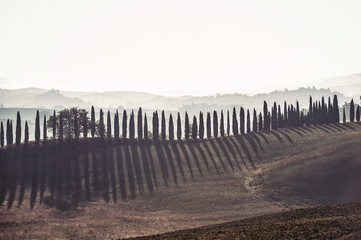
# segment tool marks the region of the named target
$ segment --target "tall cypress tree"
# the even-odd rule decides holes
[[[55,141],[56,137],[56,124],[57,120],[56,117],[56,113],[54,109],[53,114],[53,124],[52,122],[53,126],[52,130],[53,132],[53,138]]]
[[[122,130],[122,135],[123,139],[126,139],[127,137],[127,113],[125,109],[123,112]]]
[[[120,135],[119,128],[119,115],[118,110],[117,110],[114,116],[114,135],[115,139],[119,139],[119,133]]]
[[[284,105],[284,111],[283,122],[283,126],[284,128],[288,127],[288,116],[287,112],[288,114],[287,108],[287,104],[285,100]]]
[[[230,133],[230,121],[229,110],[227,110],[227,134],[229,137]]]
[[[135,127],[134,116],[134,112],[133,109],[130,115],[129,128],[129,138],[132,140],[134,140],[135,136]]]
[[[207,125],[207,138],[211,138],[211,119],[210,112],[207,112],[206,127]]]
[[[257,114],[255,109],[254,108],[253,115],[253,129],[252,127],[253,132],[257,132]]]
[[[309,101],[309,110],[310,116],[313,116],[313,104],[312,97],[310,94]]]
[[[202,139],[204,138],[204,125],[203,114],[204,113],[200,112],[199,117],[199,138]]]
[[[87,111],[84,111],[84,116],[83,116],[81,125],[83,126],[83,138],[87,138],[88,134],[88,122]]]
[[[250,123],[250,116],[249,109],[247,109],[247,133],[250,133],[251,132]]]
[[[10,121],[11,120],[7,119],[6,130],[6,140],[7,146],[10,146],[11,145],[10,138]]]
[[[190,132],[189,129],[190,131],[189,126],[189,120],[187,112],[185,112],[185,140],[189,140],[189,134]]]
[[[339,123],[339,109],[337,96],[335,93],[333,101],[333,105],[334,121],[335,123]]]
[[[263,114],[259,113],[259,130],[260,132],[264,129],[263,128],[262,121],[263,123],[262,115]]]
[[[197,127],[197,120],[196,116],[193,117],[192,132],[192,139],[197,139],[198,130]]]
[[[213,113],[213,129],[214,137],[217,138],[218,136],[218,118],[217,113],[215,110]]]
[[[300,114],[299,103],[297,100],[296,105],[296,116],[295,123],[296,127],[299,127],[300,121]]]
[[[328,123],[332,123],[333,121],[333,111],[332,113],[333,109],[332,108],[330,96],[328,98],[328,106],[327,117],[327,121]]]
[[[99,137],[101,138],[105,138],[105,132],[104,117],[103,111],[104,110],[100,109],[100,113],[99,126]]]
[[[238,134],[238,124],[236,110],[234,106],[232,116],[232,131],[234,136],[237,136]],[[242,112],[242,107],[241,110]],[[242,127],[242,122],[241,125]]]
[[[147,140],[148,140],[148,131],[147,116],[145,112],[144,119],[144,139]]]
[[[325,105],[325,101],[323,96],[322,95],[321,104],[321,123],[326,123],[327,121],[326,122],[327,115],[326,117],[327,113],[327,110]],[[326,113],[325,111],[326,110]]]
[[[111,141],[112,137],[111,128],[111,117],[110,112],[108,109],[107,118],[107,140],[110,141]]]
[[[263,116],[265,117],[264,122],[264,129],[267,130],[269,129],[268,116],[267,118],[268,114],[268,108],[267,103],[268,102],[264,101],[263,112]]]
[[[245,133],[245,114],[244,109],[242,106],[240,109],[240,133],[243,134]],[[237,120],[236,117],[235,120]],[[238,133],[238,130],[237,131]]]
[[[63,115],[61,112],[59,115],[59,137],[62,141],[63,137],[64,134],[63,133]]]
[[[29,129],[27,121],[25,123],[25,130],[24,134],[25,136],[24,140],[25,144],[27,144],[29,140]]]
[[[43,126],[43,141],[46,141],[47,137],[47,126],[46,115],[44,115]],[[22,136],[19,136],[19,140],[21,137]],[[20,130],[21,132],[21,127]]]
[[[21,120],[20,113],[18,110],[17,115],[16,130],[16,145],[20,145],[21,141]]]
[[[281,108],[279,104],[278,107],[278,111],[277,122],[277,126],[278,128],[282,128],[283,126],[283,121],[282,117]]]
[[[277,115],[278,117],[277,112],[277,105],[275,101],[273,106],[272,121],[272,129],[276,129],[278,128],[277,124],[278,126],[277,121]]]
[[[0,133],[0,146],[3,148],[5,144],[4,143],[4,130],[3,123],[1,120]]]
[[[224,137],[225,133],[224,128],[224,119],[223,110],[221,110],[221,114],[220,127],[220,131],[221,137]]]
[[[356,106],[356,121],[359,122],[360,120],[360,106]]]
[[[39,112],[38,110],[36,114],[35,129],[35,140],[36,144],[39,144],[40,140],[40,121]]]
[[[354,110],[354,102],[352,98],[350,105],[350,122],[354,122],[355,111]]]
[[[78,116],[77,112],[75,112],[74,119],[74,135],[76,140],[80,139],[79,138],[79,133],[80,135],[79,130],[79,125]]]
[[[174,130],[173,119],[172,114],[170,114],[169,121],[169,140],[173,141],[174,139]]]
[[[142,111],[141,106],[138,111],[138,139],[141,139],[139,140],[143,139],[143,125],[142,120],[143,116],[142,115]]]
[[[159,130],[158,123],[159,125],[158,114],[156,110],[153,114],[153,140],[157,141],[159,138]]]
[[[93,105],[91,108],[91,135],[94,139],[95,133],[95,125],[96,127],[95,122],[95,111]]]
[[[166,139],[166,122],[164,110],[162,112],[161,127],[161,133],[162,141],[165,141]]]
[[[345,108],[343,108],[343,123],[346,123],[346,117]]]
[[[180,114],[178,111],[177,124],[177,138],[180,142],[182,136],[181,123],[181,119]]]

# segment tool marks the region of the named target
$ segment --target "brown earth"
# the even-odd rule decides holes
[[[174,161],[174,171],[168,170],[168,177],[163,179],[159,165],[159,159],[154,146],[151,146],[151,154],[154,158],[157,186],[151,194],[144,183],[144,188],[137,188],[135,197],[108,203],[101,199],[94,198],[91,202],[82,202],[77,206],[65,211],[48,206],[44,203],[31,210],[28,201],[18,208],[6,209],[6,201],[0,209],[0,239],[36,238],[41,239],[70,239],[74,238],[95,239],[115,239],[150,235],[226,222],[301,208],[320,205],[361,201],[361,126],[356,122],[346,124],[331,124],[317,127],[281,130],[266,132],[259,134],[248,134],[243,137],[228,137],[187,144],[179,143],[175,145],[180,153],[181,165],[177,165],[175,152],[170,144],[170,156],[167,151],[166,146],[162,146],[168,164],[171,156]],[[271,229],[272,219],[264,228]],[[187,163],[187,154],[191,165],[191,172]],[[307,213],[299,217],[305,221]],[[356,219],[353,225],[361,227]],[[289,216],[297,216],[297,210]],[[268,219],[266,215],[259,219]]]

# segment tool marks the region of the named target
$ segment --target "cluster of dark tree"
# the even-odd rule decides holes
[[[100,110],[99,120],[96,122],[94,106],[91,109],[91,115],[89,119],[87,110],[74,108],[63,110],[53,114],[48,120],[44,115],[43,132],[43,140],[46,140],[48,131],[52,133],[54,139],[73,139],[78,140],[81,135],[87,139],[89,132],[93,138],[98,137],[102,139],[130,139],[147,140],[152,139],[156,141],[161,140],[182,140],[183,135],[185,140],[200,138],[198,139],[231,135],[231,128],[233,135],[236,135],[259,131],[282,128],[307,126],[328,123],[337,123],[340,121],[338,101],[336,95],[334,95],[333,102],[329,96],[327,104],[324,98],[320,101],[313,101],[311,95],[309,102],[309,109],[307,113],[300,110],[298,100],[295,106],[292,104],[288,105],[284,101],[283,111],[281,111],[281,105],[273,104],[269,111],[267,101],[264,100],[263,113],[258,112],[253,108],[253,113],[241,107],[238,116],[236,108],[233,108],[232,121],[230,119],[230,113],[228,110],[225,118],[223,110],[221,110],[219,119],[217,111],[207,112],[205,122],[203,112],[200,112],[199,117],[193,116],[192,124],[186,111],[185,113],[184,126],[184,135],[182,132],[182,122],[180,114],[177,114],[176,129],[173,120],[172,113],[166,121],[165,111],[161,111],[160,130],[159,132],[159,119],[157,111],[153,112],[152,132],[148,130],[147,115],[142,113],[142,108],[139,108],[137,116],[137,137],[135,131],[135,117],[133,109],[129,116],[129,122],[126,110],[123,111],[122,128],[122,134],[120,130],[120,120],[118,111],[114,114],[113,125],[110,112],[107,112],[106,127],[105,125],[103,109]],[[6,124],[6,139],[7,145],[13,145],[13,130],[12,121],[8,120]],[[350,106],[350,121],[360,121],[360,110],[358,106],[356,110],[352,99]],[[16,126],[16,137],[15,142],[18,146],[21,142],[21,123],[20,114],[18,111]],[[35,130],[35,142],[40,144],[40,119],[38,110],[36,115]],[[0,138],[1,147],[4,147],[5,140],[4,137],[5,133],[3,124],[1,121]],[[29,141],[29,131],[27,122],[25,122],[25,142]],[[345,123],[345,110],[344,108],[343,120]],[[166,126],[168,120],[168,130]]]

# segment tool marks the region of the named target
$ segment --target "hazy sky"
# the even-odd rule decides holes
[[[130,90],[172,94],[179,90],[197,93],[233,92],[250,93],[277,88],[290,88],[307,84],[302,81],[331,76],[344,75],[361,72],[361,0],[301,0],[297,1],[287,0],[211,1],[213,0],[151,1],[142,1],[130,0],[126,1],[22,0],[0,0],[0,88],[38,87],[71,90],[101,91],[112,90]]]

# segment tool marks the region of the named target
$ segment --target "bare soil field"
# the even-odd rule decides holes
[[[284,234],[298,233],[297,216],[301,225],[308,229],[312,222],[320,220],[320,224],[340,226],[334,235],[330,232],[324,236],[337,237],[353,232],[347,226],[361,228],[357,215],[351,215],[360,209],[359,204],[344,205],[325,212],[326,216],[322,221],[322,209],[332,209],[328,207],[308,210],[301,214],[298,210],[284,215],[267,215],[257,219],[252,217],[276,213],[313,206],[361,201],[361,126],[357,123],[331,124],[313,127],[272,131],[238,137],[228,137],[187,143],[165,144],[160,147],[164,157],[154,145],[149,150],[155,165],[152,175],[154,190],[150,191],[144,180],[143,184],[137,184],[135,195],[122,200],[106,202],[101,198],[92,197],[92,201],[82,201],[76,206],[71,206],[66,210],[53,207],[45,201],[49,193],[45,191],[43,204],[38,204],[31,210],[28,202],[8,210],[5,203],[0,208],[0,239],[7,239],[114,239],[145,236],[245,219],[241,221],[249,238],[257,238],[253,233],[259,222],[259,228],[264,227],[264,238],[277,236],[270,232],[275,224],[280,227],[278,233],[284,228]],[[304,230],[304,235],[284,235],[284,237],[304,238],[323,235],[312,234]],[[142,155],[142,148],[130,149],[131,155],[137,154]],[[160,164],[164,159],[169,169],[166,175]],[[224,229],[238,229],[237,223],[229,223]],[[207,238],[206,233],[199,230],[198,238]],[[344,213],[337,213],[336,208],[345,208]],[[109,194],[114,196],[114,192],[110,187]],[[214,238],[223,238],[221,233]],[[231,238],[236,235],[223,235]],[[229,230],[230,234],[237,230]],[[340,230],[343,235],[337,235]],[[324,231],[319,228],[320,234]],[[278,223],[275,218],[280,218]],[[345,226],[340,223],[345,222]]]

